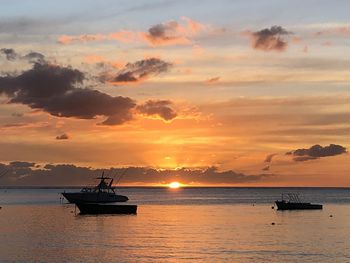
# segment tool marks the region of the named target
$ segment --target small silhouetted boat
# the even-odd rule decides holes
[[[80,192],[71,192],[73,193],[63,192],[62,195],[71,203],[102,203],[121,202],[125,202],[129,200],[127,196],[117,195],[115,190],[116,188],[112,186],[113,182],[113,179],[108,177],[104,177],[104,173],[102,173],[102,176],[95,179],[100,179],[100,183],[94,187],[87,187],[83,188]]]
[[[285,193],[287,194],[282,194],[282,200],[278,200],[275,202],[277,206],[278,210],[306,210],[323,209],[323,205],[319,204],[314,204],[306,202],[302,202],[300,199],[299,195],[295,193]]]
[[[76,203],[76,205],[79,209],[80,210],[80,214],[84,215],[85,214],[136,214],[137,212],[137,205],[133,205],[115,204],[109,204],[89,203]]]

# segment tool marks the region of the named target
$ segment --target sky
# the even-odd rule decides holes
[[[255,1],[232,0],[208,1],[174,1],[164,0],[142,1],[40,1],[0,1],[0,185],[82,185],[104,170],[111,175],[126,172],[120,183],[124,185],[165,185],[173,181],[192,186],[350,186],[350,171],[348,150],[350,130],[350,57],[350,34],[349,1],[300,0],[290,1],[273,0]]]

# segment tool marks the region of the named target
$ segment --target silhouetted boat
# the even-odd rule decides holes
[[[76,205],[79,209],[80,210],[80,214],[136,214],[137,212],[137,205],[108,204],[90,203],[76,203]]]
[[[127,196],[117,195],[115,191],[116,188],[112,186],[113,182],[113,179],[108,177],[104,177],[104,173],[102,173],[102,176],[95,179],[100,179],[100,183],[94,187],[87,187],[83,188],[80,192],[75,192],[71,193],[63,192],[62,195],[71,203],[100,203],[121,202],[125,202],[129,200]],[[109,182],[106,181],[109,180]]]
[[[306,202],[302,202],[299,197],[298,194],[292,193],[288,193],[286,194],[282,194],[282,200],[278,200],[275,202],[277,206],[278,210],[306,210],[323,209],[323,205],[319,204],[313,204]]]

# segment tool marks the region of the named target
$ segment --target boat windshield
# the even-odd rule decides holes
[[[85,187],[81,189],[81,192],[86,193],[115,193],[114,187],[112,187],[113,179],[108,183],[105,180],[110,178],[102,178],[104,177],[98,179],[102,179],[101,180],[97,186],[93,187]]]
[[[92,190],[94,189],[87,187],[84,188],[83,189],[82,187],[81,192],[94,192]]]

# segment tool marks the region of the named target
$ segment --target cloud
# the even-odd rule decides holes
[[[195,21],[188,18],[182,17],[182,21],[186,22],[181,24],[175,21],[171,21],[155,25],[150,28],[147,33],[142,33],[143,39],[153,46],[172,45],[185,45],[192,44],[191,37],[196,34],[205,27],[205,26]]]
[[[213,84],[214,84],[220,81],[220,77],[218,76],[219,77],[214,77],[206,80],[205,83],[206,84],[210,85]]]
[[[140,113],[147,116],[158,116],[167,121],[169,121],[173,119],[177,116],[177,113],[171,108],[172,104],[172,102],[167,100],[149,100],[143,104],[136,106],[136,110]]]
[[[10,48],[4,48],[0,49],[0,55],[1,53],[5,55],[7,60],[12,61],[19,60],[19,59],[27,61],[31,63],[45,63],[45,57],[43,54],[36,52],[30,52],[27,54],[23,56],[17,53],[14,49]]]
[[[136,101],[128,97],[118,96],[114,96],[92,89],[83,87],[87,78],[86,74],[77,69],[67,66],[61,66],[57,64],[51,64],[46,60],[45,56],[37,52],[31,52],[24,56],[17,55],[19,58],[28,60],[31,64],[31,68],[18,73],[5,73],[2,77],[0,74],[0,94],[4,94],[9,98],[7,103],[14,103],[26,105],[33,109],[46,112],[54,116],[61,117],[84,119],[93,119],[103,115],[106,119],[100,124],[107,125],[120,125],[133,119],[133,114],[138,113],[148,116],[158,116],[165,120],[170,120],[176,117],[175,111],[170,107],[172,103],[169,101],[150,101],[137,107]],[[172,64],[157,58],[150,58],[126,64],[122,69],[118,71],[117,75],[110,73],[108,77],[99,77],[102,82],[109,80],[113,83],[120,83],[137,82],[158,74],[168,71]],[[113,70],[110,66],[108,71]],[[11,53],[17,54],[14,50]]]
[[[304,149],[304,148],[299,149],[289,152],[286,153],[286,155],[291,155],[295,158],[292,159],[295,161],[304,161],[317,159],[322,157],[326,157],[339,155],[342,154],[347,153],[346,148],[340,145],[332,144],[328,146],[314,145],[309,148]]]
[[[14,49],[10,48],[4,48],[0,49],[0,54],[4,54],[6,57],[6,59],[12,61],[10,60],[15,60],[18,56],[18,55],[15,51]]]
[[[154,76],[164,72],[167,72],[172,65],[172,64],[157,58],[147,58],[149,59],[140,60],[133,63],[129,63],[124,66],[117,74],[117,75],[110,79],[109,81],[116,84],[124,83],[133,83],[141,81],[150,77],[150,76]]]
[[[18,102],[26,104],[29,104],[34,107],[41,102],[36,100],[50,97],[50,98],[74,89],[74,85],[82,82],[84,78],[84,74],[78,70],[76,70],[66,67],[62,67],[55,65],[35,63],[31,69],[23,72],[17,76],[10,76],[0,77],[0,91],[11,97],[12,97],[11,102]]]
[[[334,27],[322,30],[319,31],[315,33],[315,36],[339,36],[346,37],[350,36],[350,27],[348,26],[337,26],[339,27]]]
[[[108,41],[113,40],[124,43],[132,43],[145,42],[151,46],[174,45],[188,45],[193,44],[192,37],[204,30],[206,26],[198,22],[186,17],[181,17],[181,22],[174,21],[170,21],[158,24],[155,25],[149,28],[147,32],[142,32],[123,30],[118,31],[107,34],[86,34],[74,36],[63,35],[58,38],[58,43],[66,45],[74,43],[83,43],[95,41]]]
[[[253,32],[250,31],[242,32],[242,35],[248,35],[251,39],[252,48],[264,51],[285,51],[288,45],[287,41],[283,39],[283,36],[291,34],[290,32],[286,31],[283,27],[279,26],[273,26],[270,28],[266,28],[259,31]]]
[[[270,169],[270,165],[268,165],[263,168],[261,169],[264,171],[269,171]]]
[[[106,37],[102,35],[98,34],[94,35],[90,35],[84,34],[86,35],[72,36],[63,35],[58,38],[58,43],[67,45],[75,42],[85,42],[96,41],[100,41],[106,39]]]
[[[82,35],[74,36],[63,35],[59,37],[57,41],[58,43],[66,45],[74,43],[85,43],[95,41],[114,40],[125,43],[135,42],[139,41],[139,33],[135,32],[123,30],[122,31],[114,32],[107,35],[99,34],[86,34]]]
[[[302,162],[312,160],[318,159],[318,157],[306,156],[296,156],[298,157],[294,157],[293,160],[297,162]]]
[[[278,154],[275,153],[267,155],[264,161],[264,162],[269,163],[271,163],[273,158],[273,157],[277,155]]]
[[[56,136],[56,140],[65,140],[69,139],[69,137],[65,132],[64,134]]]
[[[2,185],[23,186],[71,186],[84,185],[103,171],[108,175],[122,174],[126,168],[118,168],[96,169],[89,167],[81,167],[70,164],[47,164],[43,166],[39,166],[32,163],[27,163],[31,165],[20,165],[14,166],[0,163],[1,170],[8,170],[7,174],[0,178]],[[163,184],[167,184],[173,181],[179,181],[185,184],[203,184],[214,185],[221,184],[225,185],[244,184],[260,181],[270,176],[265,174],[253,175],[247,175],[242,173],[238,173],[232,170],[219,171],[217,167],[199,168],[162,169],[146,167],[128,167],[122,180],[122,183],[128,185]]]
[[[120,96],[114,97],[96,90],[84,88],[77,88],[78,85],[82,86],[85,76],[81,71],[67,67],[62,67],[58,65],[34,63],[32,68],[23,72],[16,76],[7,75],[0,78],[0,93],[7,95],[10,98],[9,103],[18,103],[26,105],[33,109],[40,109],[52,115],[60,117],[73,117],[81,119],[92,119],[98,116],[104,116],[108,118],[102,124],[111,125],[121,124],[132,119],[131,111],[136,105],[132,99]]]
[[[9,166],[19,168],[25,168],[34,167],[35,165],[35,163],[34,162],[30,162],[16,161],[12,161],[14,162],[11,162],[10,161]]]
[[[44,55],[40,53],[36,52],[31,52],[29,53],[22,57],[22,58],[27,60],[31,63],[45,63],[46,60]]]
[[[269,163],[263,168],[261,169],[264,171],[269,171],[271,167],[273,157],[277,155],[278,154],[275,153],[267,155],[264,161],[265,163]]]

